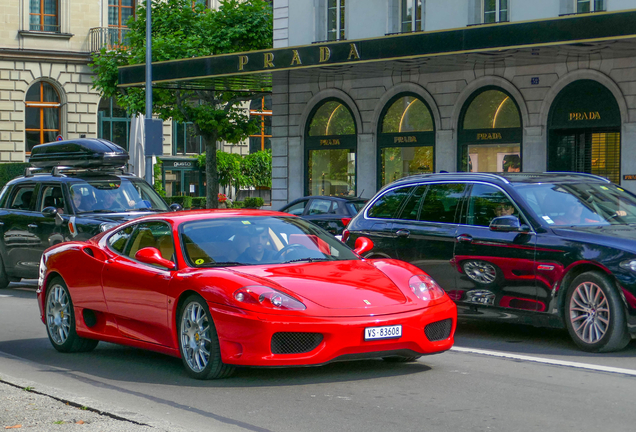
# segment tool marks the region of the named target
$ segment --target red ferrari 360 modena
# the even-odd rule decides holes
[[[359,238],[354,251],[318,227],[302,219],[279,212],[235,210],[203,210],[147,216],[121,225],[84,242],[63,243],[46,250],[41,260],[38,287],[38,301],[42,319],[53,347],[62,353],[93,350],[100,340],[152,350],[182,358],[187,373],[194,378],[208,379],[228,376],[236,366],[284,366],[317,365],[339,360],[381,357],[390,361],[411,361],[423,355],[441,352],[451,348],[456,324],[456,307],[434,280],[409,263],[388,259],[364,260],[359,255],[373,247],[369,239]]]

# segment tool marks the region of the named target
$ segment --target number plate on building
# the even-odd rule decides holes
[[[365,340],[387,339],[390,338],[398,338],[402,336],[402,325],[392,325],[394,326],[389,326],[373,327],[365,328]]]

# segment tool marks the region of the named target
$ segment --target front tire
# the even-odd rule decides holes
[[[572,339],[582,350],[590,352],[608,352],[620,350],[626,347],[630,340],[626,322],[625,309],[622,301],[609,277],[597,272],[586,272],[576,277],[569,286],[566,296],[565,317],[566,325]]]
[[[47,333],[53,346],[57,351],[65,353],[78,352],[87,352],[92,350],[98,345],[99,341],[95,340],[82,338],[77,335],[73,305],[68,288],[63,280],[59,277],[54,277],[48,285],[45,308]]]
[[[178,318],[179,345],[182,361],[189,376],[196,379],[218,379],[228,377],[234,372],[235,366],[224,364],[221,359],[221,352],[217,333],[206,302],[197,295],[192,295],[186,298]]]

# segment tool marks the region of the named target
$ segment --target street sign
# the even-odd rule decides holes
[[[57,141],[61,141],[63,140],[63,136],[61,135],[57,135],[56,140]]]

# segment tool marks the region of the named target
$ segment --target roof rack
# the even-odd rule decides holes
[[[87,168],[59,165],[51,168],[37,167],[29,167],[25,168],[24,177],[32,177],[35,175],[51,175],[57,177],[66,177],[65,173],[80,173],[82,172],[98,174],[107,174],[111,173],[126,174],[132,174],[127,172],[125,166],[118,167],[112,166],[99,167]]]
[[[405,177],[399,180],[413,179],[416,178],[425,178],[439,176],[443,177],[448,176],[466,175],[467,176],[480,176],[500,180],[508,184],[511,182],[503,176],[499,175],[495,173],[489,173],[457,172],[447,172],[445,173],[436,173],[418,174],[410,176]]]
[[[607,183],[612,183],[610,180],[606,178],[601,176],[588,173],[574,172],[551,171],[550,171],[545,173],[547,174],[559,174],[572,175],[588,177],[603,181]]]

